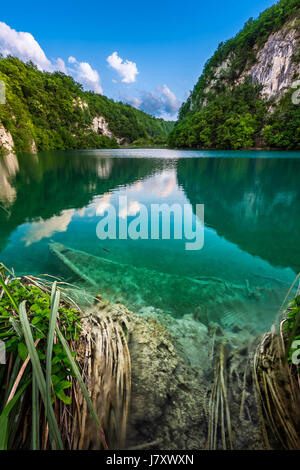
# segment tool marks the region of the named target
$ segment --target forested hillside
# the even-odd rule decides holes
[[[68,76],[60,72],[50,73],[39,71],[33,63],[24,63],[14,57],[0,58],[0,79],[5,83],[6,91],[6,104],[0,104],[0,128],[9,135],[8,142],[12,138],[14,150],[29,152],[40,150],[84,148],[107,148],[116,147],[120,144],[129,144],[139,139],[143,139],[155,143],[164,143],[168,133],[174,124],[151,116],[126,104],[119,102],[115,102],[102,95],[84,91],[81,85]]]
[[[172,147],[234,149],[257,147],[265,147],[287,149],[300,149],[300,103],[291,97],[299,85],[297,81],[300,77],[300,48],[299,44],[300,26],[300,0],[282,0],[261,14],[257,20],[250,19],[236,37],[220,44],[211,59],[206,63],[203,72],[188,99],[181,107],[177,124],[167,140]]]

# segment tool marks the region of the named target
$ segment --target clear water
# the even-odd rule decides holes
[[[230,329],[236,326],[261,331],[270,326],[287,291],[300,269],[300,247],[299,240],[300,218],[300,153],[290,152],[234,151],[188,151],[120,149],[116,150],[70,151],[45,152],[38,156],[24,155],[0,159],[0,260],[20,274],[28,273],[35,274],[47,273],[60,276],[69,281],[79,282],[72,270],[66,268],[49,247],[54,241],[84,253],[71,256],[78,268],[93,280],[95,289],[109,299],[122,301],[135,311],[150,306],[161,309],[176,317],[191,313],[205,323],[215,321]],[[205,204],[205,241],[203,249],[198,251],[185,251],[186,240],[99,240],[96,235],[96,227],[108,202],[117,205],[119,195],[126,195],[131,204],[171,203],[188,204],[193,212],[197,203]],[[115,262],[105,265],[105,259]],[[129,214],[129,221],[136,216]]]

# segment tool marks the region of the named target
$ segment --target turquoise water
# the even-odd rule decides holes
[[[299,226],[300,222],[300,153],[291,152],[235,151],[182,151],[138,149],[70,151],[45,152],[38,156],[26,155],[2,158],[0,164],[0,260],[20,274],[28,273],[35,274],[47,273],[60,276],[69,281],[80,282],[77,276],[49,248],[54,241],[67,246],[79,270],[90,276],[94,291],[102,292],[107,298],[124,302],[135,311],[151,306],[161,309],[177,317],[190,312],[205,323],[215,320],[227,328],[239,327],[262,331],[270,325],[289,287],[300,270]],[[151,203],[187,205],[196,224],[195,204],[205,204],[204,247],[198,251],[186,251],[185,246],[186,240],[129,240],[100,240],[96,234],[96,228],[108,204],[118,207],[119,196],[127,196],[129,202],[128,221],[134,220],[141,204],[149,208]],[[71,250],[80,250],[80,256],[73,256]],[[105,259],[113,262],[105,266]]]

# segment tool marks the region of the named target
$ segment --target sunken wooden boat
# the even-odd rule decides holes
[[[72,282],[76,279],[80,286],[83,286],[95,295],[100,293],[113,302],[123,302],[127,307],[136,312],[147,307],[153,307],[158,310],[165,306],[164,311],[176,317],[181,317],[185,314],[192,314],[205,324],[214,320],[227,328],[253,328],[253,331],[257,331],[257,325],[261,325],[261,332],[274,321],[274,307],[285,293],[285,286],[280,289],[276,280],[267,281],[263,287],[251,286],[247,280],[242,284],[230,283],[216,277],[204,277],[196,278],[171,274],[125,264],[114,261],[71,248],[59,243],[51,242],[49,248],[51,253],[68,272],[72,274]],[[265,308],[267,304],[270,308],[270,318]]]

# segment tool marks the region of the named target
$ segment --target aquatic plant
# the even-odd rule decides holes
[[[94,308],[82,321],[82,327],[85,333],[82,337],[81,348],[84,359],[82,365],[82,375],[88,378],[89,388],[91,392],[91,399],[103,426],[110,449],[126,449],[126,432],[131,393],[131,360],[127,342],[131,328],[124,309],[110,303],[98,296]],[[80,412],[75,412],[73,426],[74,432],[73,448],[80,449],[98,449],[101,444],[101,440],[91,416],[88,412],[84,397],[80,393],[78,403]]]
[[[81,373],[75,350],[80,339],[81,323],[78,310],[72,306],[66,294],[61,297],[61,290],[55,280],[50,291],[48,283],[43,283],[33,277],[17,278],[3,266],[1,266],[0,279],[0,339],[5,345],[7,362],[0,367],[0,449],[55,449],[72,448],[74,429],[72,425],[73,410],[77,406],[80,396],[84,397],[85,406],[88,408],[96,427],[102,447],[108,448],[103,430]]]
[[[288,305],[280,319],[278,332],[275,327],[263,336],[254,356],[253,365],[253,376],[256,387],[260,412],[260,419],[266,447],[270,449],[272,440],[279,443],[283,449],[296,450],[300,449],[300,371],[297,364],[292,360],[294,339],[300,339],[300,284],[296,296]],[[294,283],[300,278],[299,274]]]
[[[296,343],[300,340],[300,289],[296,297],[288,304],[288,308],[286,310],[286,316],[282,324],[282,331],[284,332],[286,339],[285,341],[286,345],[286,350],[284,360],[288,360],[292,365],[294,362],[294,354],[299,348],[300,342]]]
[[[228,448],[232,450],[233,448],[232,430],[230,412],[228,400],[228,381],[226,371],[226,356],[224,344],[222,342],[220,345],[218,354],[215,360],[214,373],[214,383],[208,406],[208,412],[209,416],[208,423],[208,436],[206,446],[207,450],[216,450],[218,447],[218,434],[220,429],[222,450],[226,450]]]

